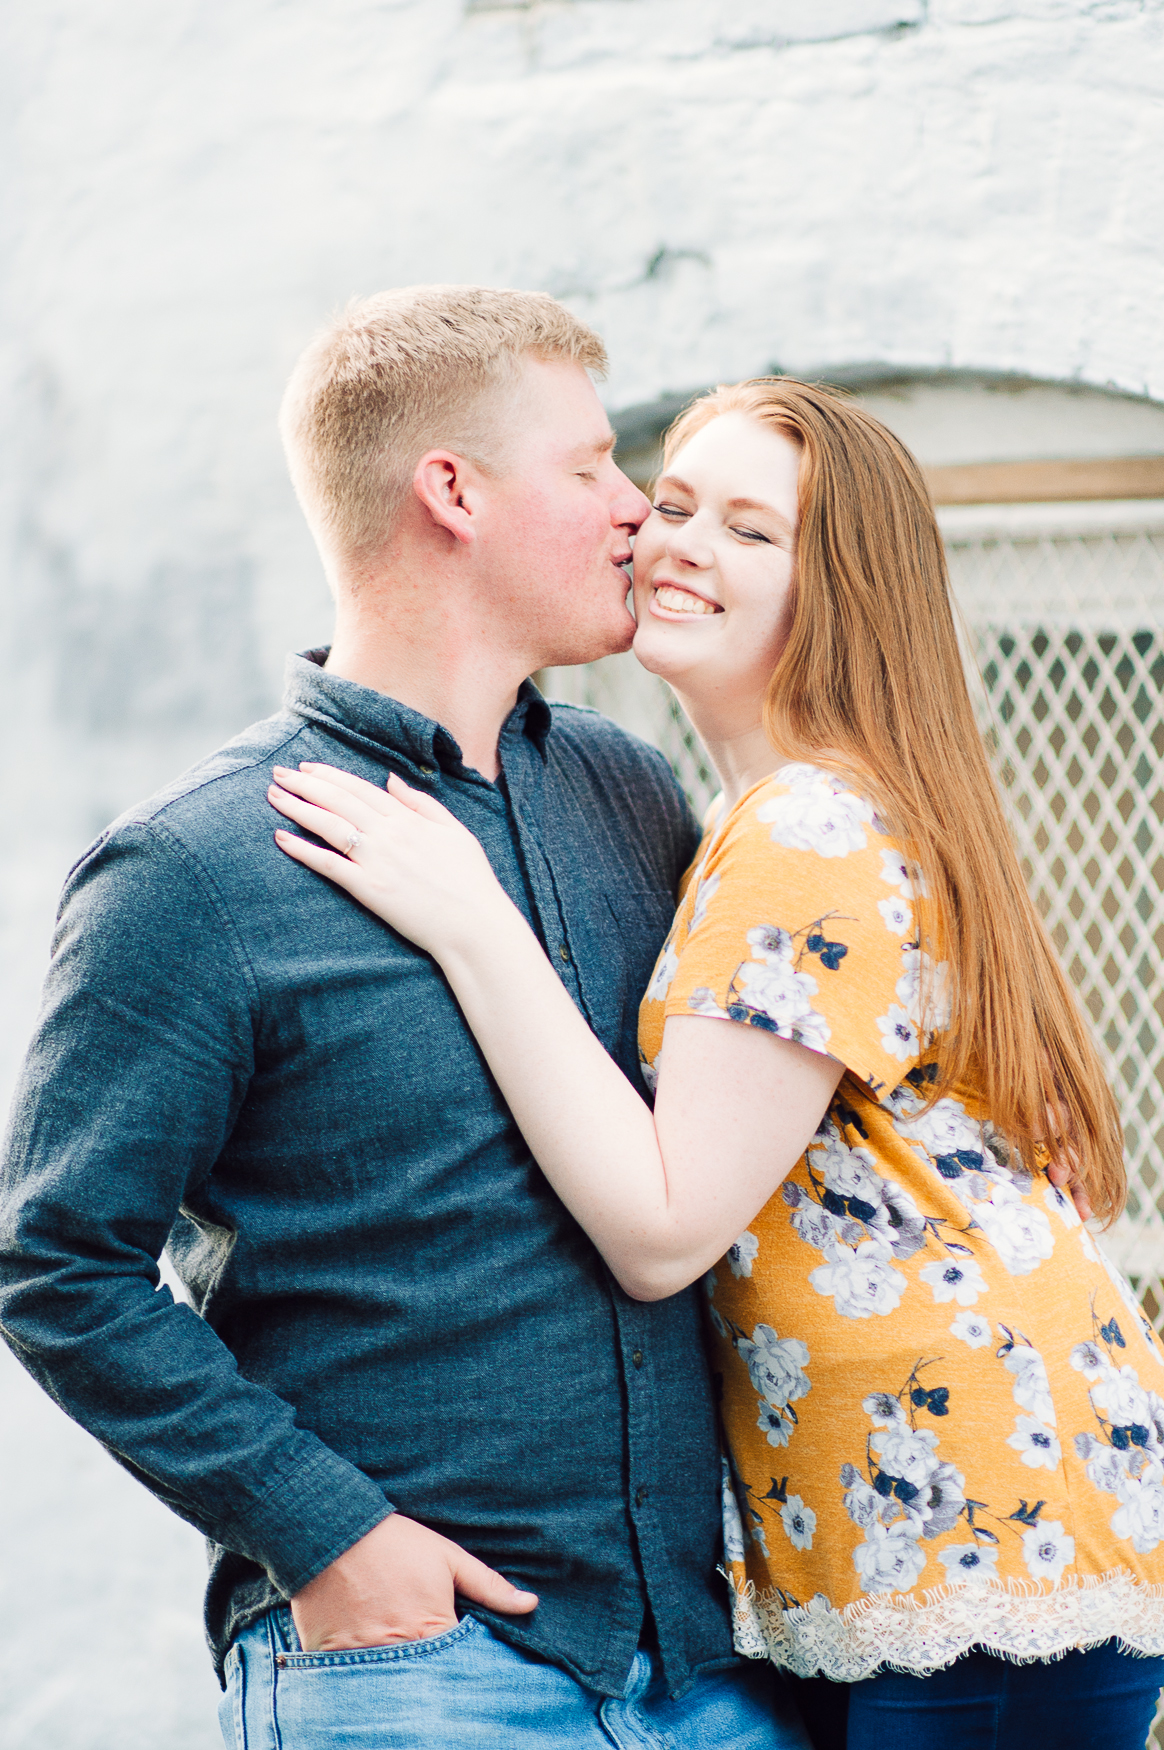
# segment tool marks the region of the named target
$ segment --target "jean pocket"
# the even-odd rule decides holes
[[[475,1693],[479,1685],[477,1668],[479,1651],[488,1644],[488,1632],[470,1616],[446,1632],[422,1640],[324,1652],[282,1651],[275,1658],[273,1709],[276,1742],[294,1750],[318,1750],[341,1745],[347,1750],[432,1750],[433,1746],[460,1743],[459,1730],[453,1730],[466,1691]]]
[[[437,1635],[416,1640],[327,1651],[310,1651],[288,1648],[276,1654],[275,1664],[281,1670],[311,1670],[333,1668],[340,1669],[376,1665],[404,1664],[429,1658],[465,1640],[482,1626],[474,1618],[466,1616],[449,1629]]]

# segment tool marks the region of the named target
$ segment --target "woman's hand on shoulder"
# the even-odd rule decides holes
[[[296,770],[276,766],[267,797],[273,807],[323,844],[284,830],[275,832],[276,843],[284,853],[335,883],[404,936],[440,960],[443,954],[467,943],[503,909],[512,909],[477,838],[440,804],[392,774],[385,789],[327,764],[305,763]]]

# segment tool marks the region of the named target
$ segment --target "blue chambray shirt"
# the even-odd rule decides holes
[[[595,713],[547,704],[527,685],[501,734],[502,777],[495,785],[465,766],[449,733],[390,699],[327,673],[316,653],[291,659],[285,706],[117,822],[79,861],[65,889],[44,1001],[7,1135],[0,1212],[0,1320],[13,1350],[60,1404],[151,1490],[213,1542],[206,1623],[219,1666],[239,1627],[299,1588],[397,1505],[541,1596],[534,1616],[507,1618],[467,1605],[509,1642],[541,1653],[599,1693],[621,1693],[649,1606],[671,1690],[732,1655],[721,1559],[716,1429],[693,1292],[650,1306],[629,1300],[539,1173],[435,964],[351,899],[278,852],[266,792],[273,763],[326,760],[381,784],[391,770],[440,798],[481,840],[504,887],[534,926],[578,1007],[636,1087],[636,1013],[698,832],[663,759]],[[157,1290],[156,1260],[167,1240],[197,1312]]]

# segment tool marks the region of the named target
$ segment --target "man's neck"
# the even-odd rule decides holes
[[[525,673],[511,653],[493,650],[484,636],[454,635],[434,625],[402,626],[404,616],[341,601],[334,640],[325,665],[328,671],[387,696],[443,726],[459,744],[465,764],[494,782],[500,771],[498,752],[500,730],[513,707]]]

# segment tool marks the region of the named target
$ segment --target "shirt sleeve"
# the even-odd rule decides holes
[[[73,873],[65,891],[39,1022],[18,1087],[0,1171],[0,1316],[5,1337],[19,1359],[62,1408],[167,1505],[215,1541],[261,1565],[282,1592],[291,1595],[393,1510],[374,1481],[296,1423],[290,1404],[242,1376],[230,1351],[205,1321],[159,1286],[157,1261],[189,1189],[208,1178],[243,1101],[253,1068],[253,991],[216,894],[164,825],[131,823],[97,846]]]
[[[743,802],[713,839],[694,886],[686,935],[678,932],[674,947],[674,972],[666,992],[664,1015],[701,1014],[752,1025],[837,1059],[876,1094],[895,1085],[917,1064],[921,1050],[918,1001],[922,962],[914,924],[915,885],[895,842],[884,833],[870,805],[819,773],[816,787],[767,784]]]

